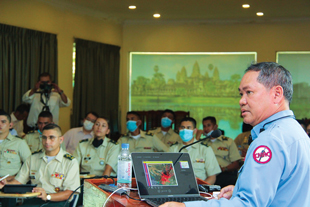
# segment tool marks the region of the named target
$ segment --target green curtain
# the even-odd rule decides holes
[[[76,47],[76,63],[75,82],[73,98],[73,114],[71,117],[71,127],[76,127],[80,125],[80,120],[84,118],[86,113],[90,111],[94,111],[110,120],[110,126],[112,137],[119,131],[119,124],[118,120],[119,112],[118,113],[119,101],[118,97],[119,91],[119,77],[120,55],[120,47],[81,39],[75,39]]]
[[[56,35],[28,29],[2,24],[0,24],[0,88],[1,86],[0,95],[0,107],[9,113],[13,111],[22,101],[22,97],[25,92],[31,88],[33,88],[38,79],[39,74],[43,72],[49,72],[57,83],[57,39]]]

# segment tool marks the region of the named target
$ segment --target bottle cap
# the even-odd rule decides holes
[[[122,143],[121,146],[121,148],[129,149],[129,144],[127,143]]]

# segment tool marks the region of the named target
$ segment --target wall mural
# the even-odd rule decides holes
[[[225,135],[234,139],[241,132],[242,120],[240,117],[239,101],[240,97],[238,90],[240,82],[245,70],[251,63],[256,62],[256,52],[233,53],[148,53],[130,52],[130,91],[129,100],[130,110],[162,110],[167,109],[189,111],[191,116],[197,120],[197,129],[202,129],[202,119],[207,116],[215,116],[220,129],[225,130]]]
[[[293,51],[295,52],[277,52],[277,62],[288,70],[289,70],[293,78],[293,99],[290,106],[291,110],[293,110],[295,115],[297,119],[310,118],[310,84],[309,86],[310,80],[310,51],[299,52]]]

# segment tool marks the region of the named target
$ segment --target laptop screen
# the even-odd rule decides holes
[[[198,194],[198,190],[197,185],[189,155],[188,153],[131,153],[136,180],[138,189],[139,189],[140,196],[149,195],[167,196],[172,195]]]

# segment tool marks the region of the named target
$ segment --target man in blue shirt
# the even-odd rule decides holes
[[[253,141],[249,147],[244,164],[239,171],[239,177],[235,186],[228,186],[222,189],[218,200],[214,199],[206,202],[166,203],[160,207],[174,207],[225,206],[270,206],[279,207],[292,206],[305,207],[310,205],[310,142],[307,135],[295,119],[293,113],[289,108],[293,93],[293,87],[291,75],[285,68],[275,63],[270,63],[264,62],[249,66],[241,81],[239,89],[241,97],[239,104],[244,122],[253,126],[251,133]]]

